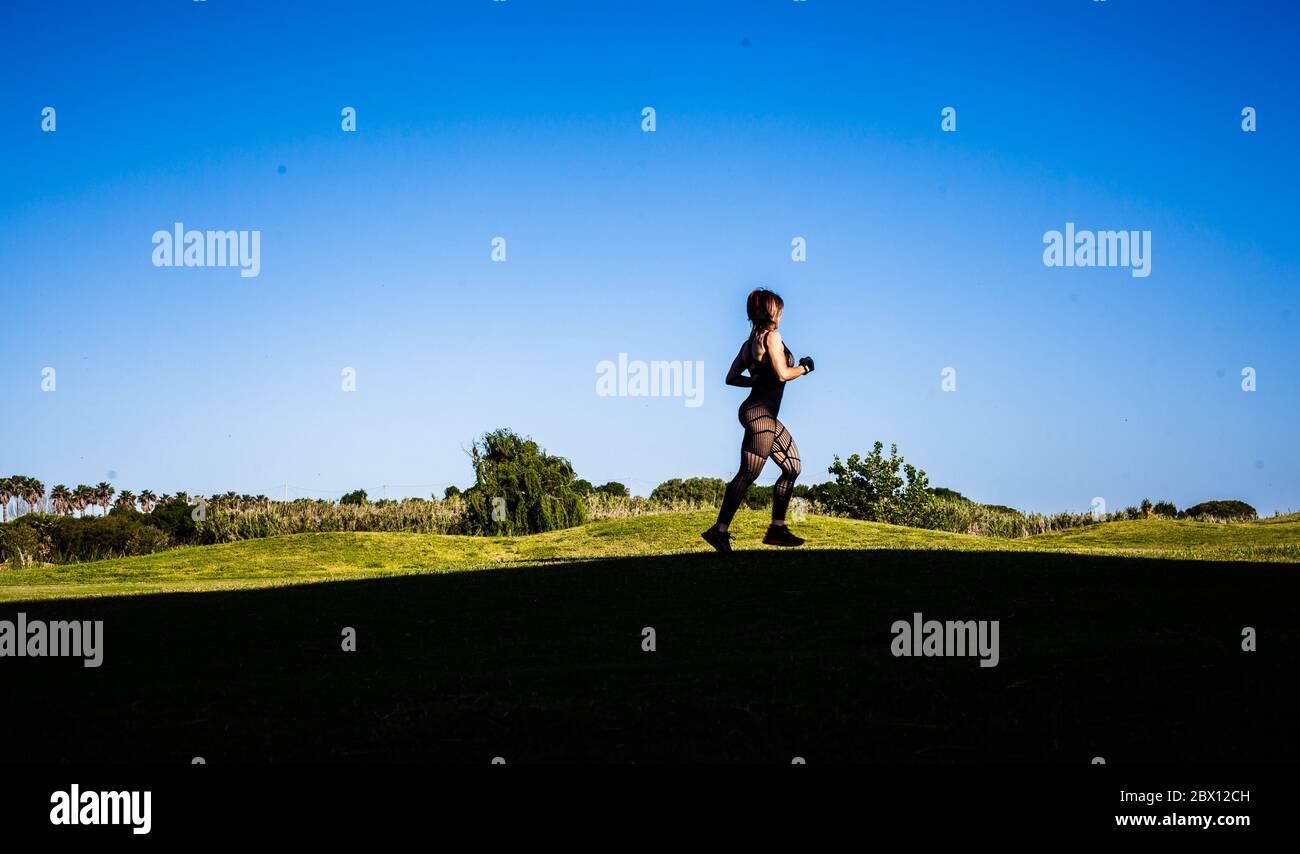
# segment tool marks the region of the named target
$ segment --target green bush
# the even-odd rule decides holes
[[[155,506],[150,514],[145,517],[147,523],[167,533],[175,544],[190,544],[199,542],[197,525],[192,517],[195,507],[180,498],[171,497]]]
[[[1174,504],[1168,501],[1157,501],[1152,508],[1152,515],[1159,517],[1174,519],[1178,517],[1179,512]]]
[[[907,463],[898,455],[896,445],[892,445],[889,459],[883,456],[883,442],[876,441],[872,451],[864,458],[855,453],[842,462],[837,454],[828,470],[835,478],[832,486],[824,492],[823,503],[833,512],[853,518],[926,528],[934,528],[939,520],[934,496],[930,492],[925,472]]]
[[[1257,518],[1258,515],[1254,507],[1243,501],[1237,500],[1212,500],[1191,506],[1184,511],[1183,516],[1187,518],[1217,521],[1243,521]]]
[[[146,517],[136,511],[116,510],[108,515],[78,518],[40,514],[28,514],[0,527],[0,558],[12,567],[25,566],[35,563],[68,563],[147,554],[168,548],[174,543],[166,532],[146,522]]]
[[[0,525],[0,561],[11,569],[20,569],[38,563],[48,561],[51,550],[51,539],[48,532],[48,525],[44,523],[44,518],[35,514],[29,514],[9,523]]]
[[[587,505],[577,488],[573,468],[568,460],[548,454],[533,441],[503,428],[484,434],[471,448],[471,457],[475,473],[475,484],[465,494],[467,507],[465,522],[470,533],[508,535],[538,533],[584,524]]]

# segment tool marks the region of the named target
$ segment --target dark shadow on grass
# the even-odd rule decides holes
[[[1300,644],[1293,622],[1300,576],[1289,566],[1024,553],[799,550],[647,557],[326,583],[260,590],[4,604],[0,618],[105,620],[105,660],[101,669],[84,669],[78,660],[0,659],[7,697],[0,709],[9,761],[214,762],[423,761],[654,761],[867,762],[1051,762],[1085,764],[1099,754],[1111,762],[1296,761],[1291,684]],[[937,620],[999,620],[1000,664],[981,669],[976,658],[895,658],[890,651],[892,623],[918,613]],[[1244,626],[1258,630],[1260,652],[1241,651]],[[356,629],[357,651],[341,651],[343,628]],[[646,627],[655,630],[657,651],[641,650]]]

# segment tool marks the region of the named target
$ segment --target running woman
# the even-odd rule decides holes
[[[757,478],[769,457],[777,463],[782,472],[773,489],[772,521],[763,540],[766,545],[797,546],[805,542],[787,529],[785,518],[796,480],[801,470],[798,449],[791,435],[777,418],[786,382],[814,371],[814,360],[806,355],[797,364],[778,331],[784,305],[780,295],[760,287],[749,294],[746,307],[752,330],[730,367],[726,380],[727,385],[751,388],[751,392],[739,408],[739,419],[744,430],[739,471],[726,487],[723,502],[715,525],[702,534],[702,538],[722,554],[731,554],[729,525],[750,486]]]

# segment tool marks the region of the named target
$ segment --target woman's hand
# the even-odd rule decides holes
[[[798,361],[800,366],[804,367],[806,373],[811,373],[815,368],[813,357],[805,356]]]

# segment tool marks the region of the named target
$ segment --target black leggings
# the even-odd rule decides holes
[[[729,525],[751,484],[757,479],[769,457],[775,461],[781,469],[781,474],[773,489],[772,521],[784,521],[801,465],[797,447],[790,433],[776,417],[770,405],[759,403],[740,410],[740,419],[745,431],[741,451],[741,463],[739,471],[726,487],[718,522]]]

